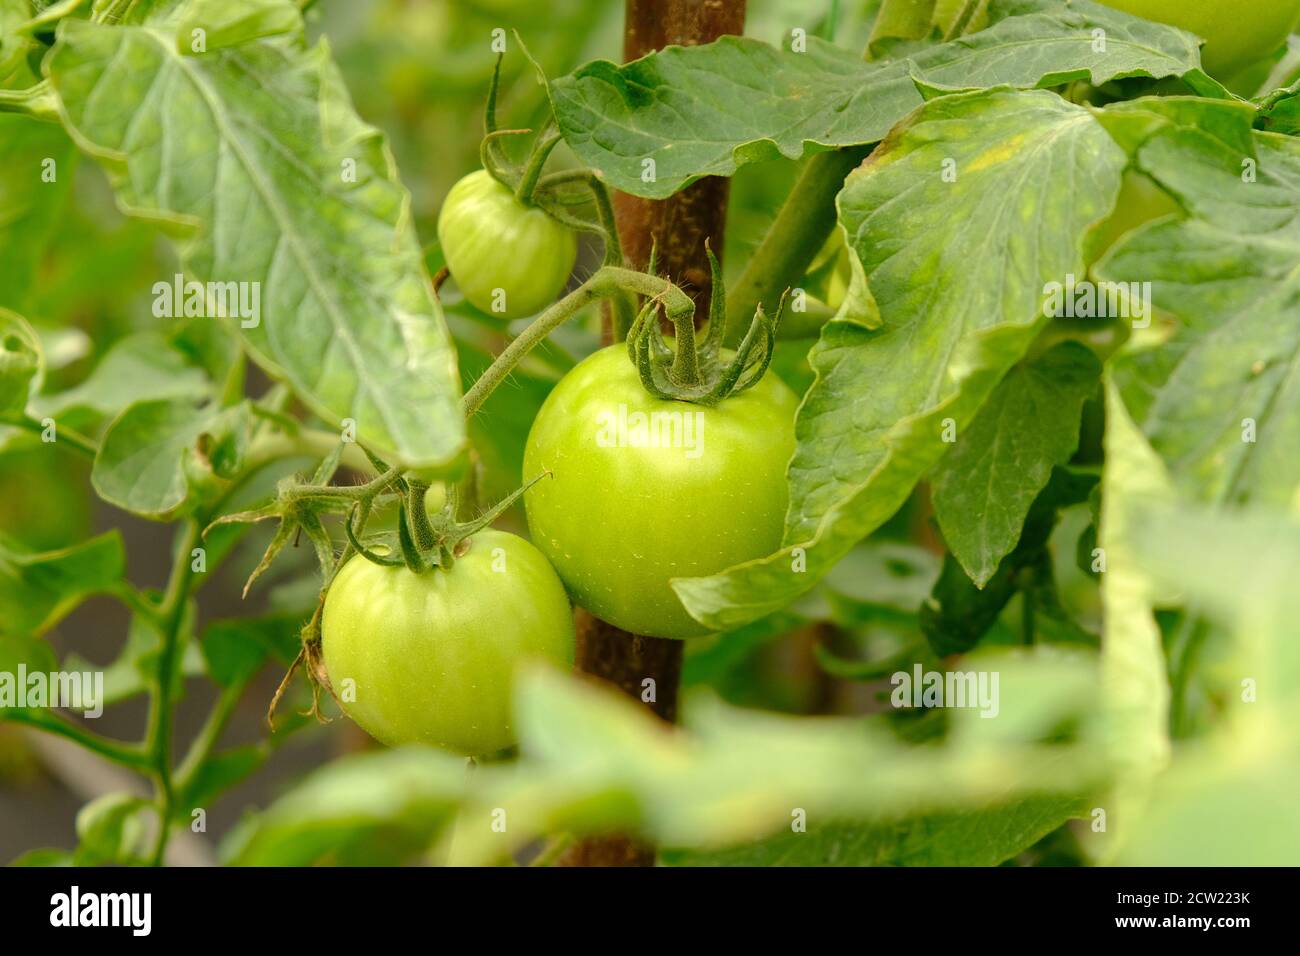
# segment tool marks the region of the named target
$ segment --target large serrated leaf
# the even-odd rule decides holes
[[[452,466],[465,443],[454,351],[424,268],[409,214],[409,196],[399,183],[385,140],[356,116],[324,42],[308,50],[301,31],[189,56],[177,52],[177,23],[152,18],[139,26],[109,26],[78,20],[63,20],[46,68],[61,100],[65,123],[80,146],[103,160],[124,208],[178,232],[185,273],[198,281],[260,283],[260,323],[240,330],[251,353],[271,373],[287,380],[315,412],[332,421],[355,419],[358,439],[415,466]]]
[[[1135,152],[1138,165],[1170,191],[1189,212],[1188,218],[1159,222],[1130,235],[1096,266],[1103,278],[1151,282],[1153,303],[1177,321],[1157,346],[1138,346],[1115,359],[1115,378],[1130,413],[1170,471],[1178,491],[1191,499],[1217,503],[1290,505],[1300,487],[1300,235],[1300,143],[1289,137],[1249,131],[1249,111],[1187,102],[1171,117],[1167,103],[1129,104],[1127,111],[1160,110]]]
[[[693,617],[721,631],[779,608],[807,589],[853,545],[896,512],[921,476],[951,447],[943,438],[950,428],[961,434],[1006,371],[1020,359],[1043,320],[1044,287],[1083,270],[1081,240],[1089,226],[1110,212],[1126,157],[1087,112],[1048,92],[991,91],[940,98],[916,112],[847,181],[838,199],[842,226],[863,266],[883,324],[873,330],[844,319],[829,322],[809,358],[818,376],[799,411],[796,452],[789,470],[791,501],[783,551],[712,577],[678,580],[673,585]],[[940,174],[948,161],[957,174],[950,182]]]
[[[670,47],[623,66],[599,60],[549,84],[556,119],[569,145],[619,189],[650,198],[664,198],[703,175],[731,175],[739,165],[781,155],[796,159],[810,149],[861,145],[879,141],[896,122],[923,102],[912,77],[934,87],[987,88],[1003,85],[1030,88],[1086,79],[1095,84],[1126,76],[1162,77],[1188,74],[1199,66],[1196,38],[1176,29],[1142,20],[1085,0],[994,0],[988,29],[916,52],[908,60],[866,63],[850,52],[810,37],[806,52],[783,51],[749,38],[725,37],[703,46]],[[644,161],[654,160],[653,175]]]

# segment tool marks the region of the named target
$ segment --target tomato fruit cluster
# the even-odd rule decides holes
[[[328,591],[322,618],[322,652],[331,683],[346,713],[369,734],[389,746],[419,742],[470,755],[493,754],[515,743],[511,714],[511,692],[518,665],[531,658],[566,667],[572,664],[574,635],[571,610],[564,589],[545,557],[527,541],[509,533],[488,529],[474,534],[469,550],[450,567],[417,574],[403,567],[386,567],[355,556],[340,571]]]
[[[481,169],[460,179],[447,194],[437,222],[437,234],[451,275],[468,301],[482,311],[510,320],[535,314],[556,300],[573,270],[577,253],[576,234],[539,208],[524,205],[509,188]]]
[[[672,578],[708,575],[772,552],[780,545],[787,502],[785,470],[794,449],[794,415],[798,398],[771,373],[752,388],[711,407],[654,398],[646,392],[624,346],[615,344],[591,355],[568,373],[547,398],[534,421],[525,450],[525,474],[553,473],[526,492],[525,504],[532,541],[547,555],[576,601],[602,619],[632,633],[669,638],[688,638],[707,631],[688,615],[669,584]]]

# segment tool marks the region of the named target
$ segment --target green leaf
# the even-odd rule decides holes
[[[1170,754],[1168,719],[1170,692],[1159,629],[1151,611],[1159,594],[1140,555],[1133,514],[1147,504],[1169,503],[1174,495],[1169,474],[1128,414],[1109,372],[1106,384],[1106,467],[1103,479],[1100,543],[1107,566],[1101,577],[1105,613],[1102,649],[1102,668],[1108,745],[1121,778],[1118,786],[1116,818],[1127,820],[1119,811],[1135,812],[1147,798],[1153,778],[1167,765]],[[1132,831],[1132,827],[1114,828],[1121,837]]]
[[[104,671],[103,705],[110,706],[147,692],[156,680],[162,644],[162,634],[156,622],[138,614],[131,617],[126,640],[114,660],[106,667],[90,662],[75,652],[68,654],[63,666],[68,671]],[[185,677],[201,676],[204,672],[204,662],[188,638],[192,632],[194,608],[188,605],[179,634],[183,652],[178,654],[173,679],[173,699],[180,699]]]
[[[1151,802],[1151,812],[1144,815],[1116,862],[1125,866],[1202,866],[1211,859],[1215,866],[1283,867],[1292,866],[1300,853],[1300,829],[1276,824],[1293,812],[1296,791],[1300,788],[1300,763],[1292,753],[1282,753],[1267,759],[1241,755],[1241,748],[1231,749],[1224,747],[1186,759],[1159,781]]]
[[[302,30],[187,57],[177,53],[177,25],[162,12],[138,27],[64,19],[46,65],[74,139],[106,165],[124,209],[159,222],[178,235],[185,274],[198,282],[245,283],[249,298],[258,289],[261,321],[240,331],[252,356],[273,375],[287,380],[311,409],[332,422],[355,419],[358,439],[411,465],[450,468],[458,463],[465,441],[454,352],[422,262],[408,203],[383,136],[357,118],[325,43],[306,49]]]
[[[677,579],[673,586],[691,615],[711,627],[727,630],[782,606],[811,586],[858,541],[888,519],[951,446],[942,439],[951,428],[960,436],[1010,367],[1022,358],[1043,320],[1046,285],[1083,272],[1081,240],[1089,226],[1108,214],[1126,157],[1086,111],[1048,92],[989,92],[951,96],[930,102],[899,127],[846,182],[838,200],[841,224],[863,268],[882,321],[876,329],[842,317],[827,324],[809,359],[818,376],[799,411],[796,452],[789,470],[790,500],[783,551],[708,578]],[[956,180],[947,183],[941,173],[947,160],[955,161]],[[1071,189],[1047,190],[1045,183],[1071,183]]]
[[[0,631],[0,674],[7,676],[6,683],[13,682],[12,689],[17,692],[17,675],[21,666],[28,674],[35,673],[48,674],[58,670],[58,659],[49,643],[45,640],[29,633]],[[7,707],[0,707],[0,720],[9,711]]]
[[[114,530],[71,547],[42,553],[30,553],[10,539],[0,536],[0,622],[6,630],[41,633],[52,627],[86,597],[108,590],[121,581],[125,566],[125,553],[120,533]]]
[[[1048,543],[1061,509],[1085,501],[1097,484],[1096,476],[1058,468],[1052,472],[1048,482],[1028,508],[1016,545],[999,563],[994,573],[982,586],[973,580],[951,555],[945,557],[942,571],[920,613],[920,625],[935,653],[941,656],[969,651],[995,625],[1007,604],[1019,592],[1042,607],[1045,612],[1055,611],[1059,602]],[[1087,634],[1076,628],[1068,634],[1078,640],[1089,641]]]
[[[902,617],[914,623],[916,610],[927,597],[939,573],[939,561],[933,553],[922,548],[894,542],[869,541],[856,546],[830,570],[820,587],[839,624],[865,623],[882,618],[896,620]]]
[[[1089,802],[1071,797],[1049,798],[1026,798],[1003,806],[922,817],[892,825],[855,823],[810,825],[806,832],[791,832],[757,843],[721,850],[701,851],[663,850],[660,858],[669,866],[995,866],[1017,855],[1069,820],[1085,816]]]
[[[970,89],[1007,85],[1025,88],[1055,86],[1079,78],[1097,85],[1122,76],[1179,76],[1199,68],[1198,41],[1190,34],[1082,0],[993,0],[988,30],[915,52],[909,60],[880,63],[864,62],[852,53],[809,37],[807,52],[782,51],[755,40],[727,36],[705,46],[671,46],[623,66],[598,60],[550,83],[552,106],[562,134],[584,163],[600,170],[614,188],[649,198],[665,198],[703,175],[731,175],[740,165],[781,156],[796,158],[816,149],[876,143],[896,123],[923,102],[912,78],[939,87]],[[1092,30],[1105,30],[1106,48],[1098,50]],[[654,159],[653,177],[642,163]]]
[[[0,418],[11,415],[20,416],[25,413],[33,383],[39,381],[43,366],[43,355],[40,342],[34,330],[21,316],[0,307]]]
[[[24,90],[39,80],[30,67],[28,60],[29,51],[33,41],[29,37],[17,31],[31,19],[32,12],[29,0],[0,0],[0,89]]]
[[[1138,342],[1115,360],[1115,377],[1129,410],[1184,495],[1205,502],[1289,505],[1300,485],[1300,325],[1295,319],[1300,292],[1300,141],[1268,133],[1250,133],[1248,111],[1190,103],[1176,116],[1153,114],[1135,155],[1140,167],[1176,196],[1189,213],[1187,219],[1158,222],[1131,235],[1098,264],[1097,272],[1107,279],[1150,282],[1154,304],[1178,320],[1174,327]],[[1142,102],[1129,106],[1135,114],[1158,107]]]
[[[255,39],[296,32],[301,29],[300,15],[295,5],[276,0],[194,0],[186,6],[177,31],[177,49],[183,55],[200,55],[228,47],[235,47]],[[204,50],[196,50],[195,33],[198,29],[202,31]]]
[[[187,357],[170,344],[164,336],[156,332],[141,332],[119,340],[104,355],[90,375],[76,387],[48,396],[41,396],[34,403],[37,414],[56,416],[72,410],[86,409],[101,415],[115,414],[135,402],[168,399],[199,399],[211,396],[212,387],[203,370],[187,361]]]
[[[424,747],[411,747],[346,758],[317,771],[258,817],[252,818],[231,834],[223,848],[223,858],[232,865],[302,865],[322,863],[345,865],[390,865],[416,858],[449,821],[465,787],[466,773],[463,759]]]
[[[73,855],[67,851],[56,848],[42,848],[25,852],[9,863],[9,867],[39,867],[70,866],[74,865]]]
[[[184,398],[136,403],[125,410],[107,429],[92,470],[92,484],[101,498],[119,508],[156,520],[168,520],[176,515],[190,498],[191,479],[201,481],[206,474],[228,479],[238,473],[248,435],[249,417],[247,403],[224,410],[196,407]]]
[[[1101,365],[1089,349],[1077,343],[1064,342],[1012,368],[966,430],[957,434],[955,444],[933,475],[933,506],[947,546],[977,586],[983,587],[1016,544],[1032,502],[1048,482],[1054,465],[1064,465],[1077,448],[1082,405],[1096,391]]]
[[[176,801],[176,814],[179,819],[188,819],[194,808],[207,806],[221,794],[252,774],[264,764],[271,751],[270,745],[263,743],[233,747],[215,754],[202,764]],[[284,733],[284,728],[280,727],[277,732]]]
[[[893,47],[896,40],[919,41],[929,36],[935,25],[934,18],[937,0],[883,0],[880,11],[873,25],[869,43],[869,48],[873,54],[878,55]]]
[[[1147,812],[1131,830],[1116,862],[1126,865],[1179,865],[1211,859],[1220,865],[1285,865],[1300,852],[1293,829],[1277,826],[1300,783],[1300,762],[1296,759],[1293,727],[1300,712],[1300,647],[1294,639],[1300,596],[1294,584],[1300,572],[1300,524],[1271,510],[1253,509],[1231,513],[1144,498],[1128,508],[1131,552],[1158,583],[1175,588],[1214,618],[1217,629],[1230,638],[1225,670],[1230,676],[1222,706],[1229,711],[1207,738],[1185,747],[1168,772],[1155,782]],[[1258,687],[1258,698],[1244,699],[1241,686],[1247,678]]]
[[[899,742],[880,720],[792,718],[727,707],[703,695],[692,698],[686,728],[670,733],[645,708],[614,692],[553,672],[528,673],[517,688],[516,711],[522,735],[519,762],[480,765],[467,780],[457,760],[417,747],[358,756],[320,770],[241,829],[226,846],[226,857],[236,863],[289,865],[326,862],[440,860],[450,847],[450,863],[474,864],[504,860],[542,833],[619,831],[647,833],[669,847],[714,847],[753,840],[789,827],[795,807],[804,810],[811,826],[864,819],[880,825],[941,813],[1004,805],[1029,797],[1077,797],[1105,779],[1095,751],[1037,744],[1047,730],[1071,718],[1082,735],[1095,708],[1096,674],[1074,660],[1025,659],[1007,670],[1017,670],[1005,722],[971,718],[958,747],[939,745],[918,750]],[[505,832],[492,826],[505,813]],[[455,829],[447,826],[458,807]]]
[[[246,682],[255,676],[267,659],[272,657],[287,665],[296,656],[302,619],[296,615],[282,615],[268,618],[234,619],[212,622],[204,631],[200,644],[209,674],[222,687],[231,687]]]
[[[152,804],[146,799],[127,793],[110,793],[97,798],[81,808],[76,817],[76,831],[80,842],[73,856],[74,864],[78,866],[118,865],[141,862],[142,842],[146,834],[144,814],[152,811]]]
[[[37,267],[63,211],[75,163],[75,152],[68,136],[60,127],[15,114],[0,113],[0,262],[4,263],[4,281],[0,285],[0,307],[25,308]],[[4,49],[0,47],[0,75],[4,70]],[[1,74],[0,89],[5,85]]]

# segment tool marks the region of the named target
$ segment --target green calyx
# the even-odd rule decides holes
[[[480,145],[480,160],[483,167],[491,176],[511,191],[523,206],[541,208],[548,216],[573,229],[597,235],[603,240],[605,249],[604,264],[623,266],[623,255],[615,223],[611,196],[599,173],[593,169],[580,168],[544,173],[545,164],[562,137],[553,123],[549,123],[535,141],[523,166],[513,163],[505,153],[501,142],[508,137],[532,134],[531,129],[500,129],[497,122],[497,103],[503,54],[499,54],[494,69],[484,112],[485,135]]]
[[[759,304],[749,328],[734,354],[728,358],[723,349],[726,333],[726,293],[720,265],[706,242],[712,280],[708,325],[704,340],[698,343],[694,323],[694,308],[670,307],[659,297],[649,298],[636,317],[627,338],[628,355],[637,368],[643,385],[650,394],[661,399],[713,405],[758,383],[770,364],[786,296],[782,295],[775,316],[768,316]],[[670,347],[662,334],[658,314],[661,308],[675,330],[675,347]],[[653,251],[648,272],[656,271]]]
[[[357,530],[356,521],[363,509],[360,503],[354,506],[344,522],[345,533],[353,549],[363,558],[381,566],[405,567],[414,573],[423,574],[435,569],[450,570],[457,559],[470,549],[472,536],[493,522],[512,505],[534,484],[547,474],[543,473],[471,521],[458,521],[460,491],[454,487],[449,489],[446,504],[439,512],[429,516],[425,507],[425,495],[429,487],[428,483],[407,477],[395,479],[402,491],[396,530],[363,538]]]

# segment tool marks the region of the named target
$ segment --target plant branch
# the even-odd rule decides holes
[[[160,827],[152,858],[155,865],[161,864],[169,836],[174,799],[171,760],[171,743],[174,717],[172,696],[179,632],[185,616],[185,605],[191,589],[193,576],[190,569],[191,551],[200,539],[200,523],[192,516],[186,518],[163,599],[159,607],[159,617],[162,622],[162,644],[154,680],[152,702],[146,746],[153,769],[156,785]]]
[[[48,80],[44,80],[25,90],[0,90],[0,113],[7,112],[21,113],[42,121],[55,123],[59,122],[58,106],[59,99]]]
[[[222,689],[205,722],[174,774],[174,791],[178,794],[187,794],[196,777],[207,762],[234,712],[249,682],[240,681]]]
[[[150,756],[144,748],[137,744],[125,744],[100,736],[57,714],[46,709],[38,710],[12,710],[6,714],[5,719],[11,722],[21,724],[71,740],[113,762],[142,771],[147,770],[151,766]]]
[[[84,455],[93,459],[97,455],[98,446],[95,441],[69,428],[61,427],[55,423],[55,442],[56,446],[60,441],[65,442],[74,449]],[[21,415],[4,419],[4,423],[12,425],[39,434],[45,430],[43,423],[27,415]]]
[[[685,293],[667,280],[621,267],[604,266],[580,286],[544,311],[501,352],[465,395],[463,406],[466,418],[472,417],[491,393],[531,350],[553,331],[592,302],[626,292],[647,296],[662,296],[666,312],[671,316],[691,313],[695,305]]]
[[[728,346],[737,342],[760,303],[770,312],[774,310],[783,291],[799,283],[836,224],[837,214],[835,199],[847,175],[869,151],[866,146],[827,151],[810,158],[761,243],[750,258],[738,280],[731,285],[727,301]]]

